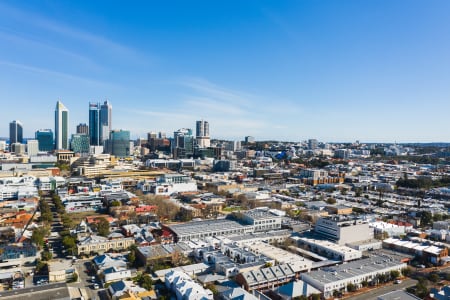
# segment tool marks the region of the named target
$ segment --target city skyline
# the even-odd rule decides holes
[[[300,141],[312,138],[327,142],[349,141],[378,142],[449,142],[450,138],[445,129],[450,126],[446,113],[450,108],[450,89],[447,84],[450,75],[449,42],[445,38],[450,30],[447,13],[450,3],[443,1],[385,1],[330,1],[242,2],[211,3],[206,1],[162,3],[138,2],[131,6],[99,1],[95,3],[61,2],[24,2],[4,1],[0,5],[0,43],[9,46],[0,48],[0,96],[2,100],[0,136],[8,137],[8,123],[14,120],[22,121],[24,138],[31,138],[39,128],[54,128],[54,103],[59,100],[70,110],[69,134],[74,133],[77,123],[89,123],[87,103],[109,101],[114,104],[114,129],[130,130],[132,139],[143,137],[150,131],[163,131],[169,134],[180,128],[194,128],[196,120],[208,120],[212,127],[211,138],[241,140],[246,136],[253,136],[258,140]]]

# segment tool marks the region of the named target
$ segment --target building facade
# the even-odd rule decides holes
[[[77,154],[88,154],[90,149],[89,136],[86,134],[72,134],[71,141],[71,147],[70,147],[73,152]]]
[[[197,144],[199,148],[205,148],[210,147],[210,146],[209,123],[206,121],[202,120],[196,122],[196,138]]]
[[[85,123],[81,123],[76,126],[76,133],[79,134],[84,134],[89,135],[89,126]]]
[[[111,137],[108,143],[108,149],[110,153],[110,154],[114,155],[118,157],[126,157],[130,155],[130,131],[124,130],[112,130],[111,133]]]
[[[55,114],[55,150],[65,150],[69,149],[69,112],[67,108],[63,104],[61,101],[58,101],[56,105]]]
[[[34,156],[38,154],[39,150],[39,142],[36,140],[27,140],[27,152],[28,156]]]
[[[52,151],[54,148],[54,142],[53,133],[51,129],[40,129],[35,132],[35,138],[38,142],[38,145],[39,151],[43,151],[48,152]]]
[[[9,125],[9,129],[10,145],[14,144],[15,143],[23,143],[23,126],[21,122],[17,120],[13,120]]]

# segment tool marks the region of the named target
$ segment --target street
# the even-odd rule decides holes
[[[88,267],[90,263],[90,259],[81,259],[74,263],[74,267],[75,267],[79,277],[77,282],[72,283],[68,283],[68,286],[73,287],[81,288],[85,290],[90,300],[91,299],[100,299],[99,294],[100,290],[101,291],[105,289],[94,290],[93,283],[91,278],[94,274],[89,271],[88,273]],[[98,279],[95,281],[98,282]]]
[[[368,291],[359,294],[354,296],[347,297],[343,297],[343,299],[350,300],[375,300],[380,296],[389,292],[397,290],[403,290],[409,287],[414,286],[417,282],[417,280],[416,280],[409,278],[405,279],[399,284],[388,283],[387,285]]]

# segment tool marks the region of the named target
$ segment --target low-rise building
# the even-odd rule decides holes
[[[283,264],[277,266],[269,267],[242,273],[238,274],[236,277],[236,282],[247,290],[260,290],[272,288],[282,285],[295,279],[297,275],[295,271],[287,264]]]
[[[203,288],[202,286],[191,279],[190,276],[183,272],[177,271],[170,271],[165,276],[165,283],[166,287],[174,292],[177,300],[213,300],[213,294],[211,290]]]
[[[295,271],[293,272],[308,271],[312,268],[312,261],[299,255],[292,253],[282,249],[263,242],[255,242],[246,245],[247,248],[252,252],[256,254],[261,254],[265,256],[274,260],[278,264],[289,264],[291,268]]]
[[[97,253],[101,254],[111,250],[117,251],[120,250],[126,250],[130,246],[134,244],[134,238],[124,238],[110,239],[100,236],[95,235],[91,235],[81,239],[77,243],[77,251],[78,255],[88,255],[92,253]]]
[[[426,261],[435,264],[439,264],[443,263],[443,258],[448,257],[448,248],[440,243],[434,243],[434,244],[430,241],[417,242],[408,240],[402,240],[394,238],[389,238],[384,240],[383,241],[383,247],[389,249],[414,255],[421,258]]]
[[[349,283],[354,285],[358,288],[362,287],[362,282],[369,282],[377,280],[377,275],[388,274],[392,271],[400,271],[407,266],[406,263],[403,263],[386,255],[378,255],[373,254],[368,258],[354,261],[344,264],[326,268],[301,274],[301,279],[322,292],[325,298],[332,297],[335,291],[340,292],[345,292]]]
[[[314,231],[319,234],[330,240],[342,245],[349,243],[370,239],[374,238],[374,232],[373,228],[370,228],[368,222],[365,221],[355,216],[333,215],[332,216],[322,217],[317,220]]]
[[[320,240],[303,237],[294,236],[290,238],[295,241],[299,247],[303,248],[309,251],[313,252],[331,259],[343,261],[349,261],[358,259],[362,257],[362,252],[343,245],[339,245],[326,240]]]

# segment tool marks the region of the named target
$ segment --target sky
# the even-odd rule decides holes
[[[145,137],[149,131],[165,131],[169,137],[179,128],[195,128],[195,120],[209,120],[211,138],[242,140],[249,135],[261,140],[301,141],[312,137],[325,142],[363,141],[371,142],[450,142],[450,136],[450,5],[450,1],[382,0],[326,0],[258,1],[254,0],[190,1],[26,1],[2,0],[0,7],[0,136],[8,137],[9,121],[19,120],[24,124],[24,137],[33,137],[36,130],[42,128],[54,128],[54,110],[58,99],[69,109],[71,134],[78,123],[88,123],[88,102],[102,102],[107,99],[113,106],[113,128],[130,130],[132,138]]]

